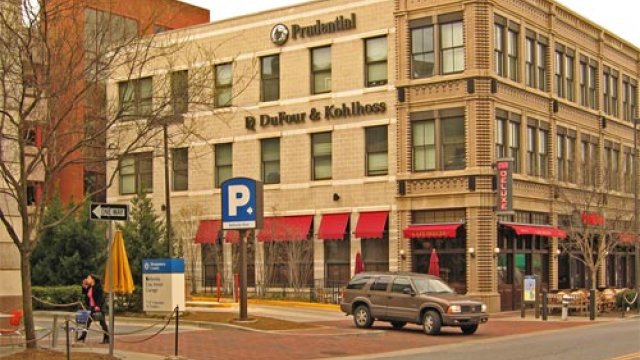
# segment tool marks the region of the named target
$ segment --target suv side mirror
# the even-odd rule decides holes
[[[413,295],[411,296],[415,295],[415,292],[410,287],[407,287],[403,289],[403,294],[408,295]]]

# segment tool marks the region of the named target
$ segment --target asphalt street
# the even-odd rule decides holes
[[[564,330],[513,336],[480,341],[473,341],[462,344],[454,344],[421,348],[376,355],[358,356],[337,358],[333,360],[361,360],[384,359],[421,360],[428,358],[443,360],[556,360],[560,359],[601,360],[610,359],[623,360],[640,359],[640,317],[632,320],[616,321]]]

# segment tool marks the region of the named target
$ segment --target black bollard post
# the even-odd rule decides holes
[[[548,319],[548,304],[547,291],[548,290],[544,289],[542,291],[542,319],[543,321],[547,321]]]
[[[175,309],[176,314],[175,329],[175,351],[174,355],[177,359],[178,356],[179,344],[179,339],[178,335],[179,331],[179,308],[177,305]]]
[[[590,291],[590,295],[589,299],[590,303],[590,319],[591,321],[595,320],[596,314],[596,293],[595,289],[591,289]]]
[[[69,320],[66,320],[65,323],[66,341],[66,354],[67,360],[70,360],[70,347],[69,328]]]

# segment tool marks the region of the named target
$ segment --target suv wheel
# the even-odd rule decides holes
[[[399,329],[403,328],[406,324],[408,322],[400,321],[391,321],[391,324],[394,329]]]
[[[423,327],[423,331],[428,335],[436,335],[440,333],[441,325],[441,320],[439,315],[436,311],[430,310],[424,314],[422,323]]]
[[[353,314],[354,320],[356,327],[361,328],[370,328],[373,323],[373,318],[371,317],[371,313],[367,305],[359,305],[355,310]]]
[[[464,335],[470,335],[474,334],[477,330],[478,329],[478,325],[476,324],[472,325],[467,325],[461,326],[461,329]]]

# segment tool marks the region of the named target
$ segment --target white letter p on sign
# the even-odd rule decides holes
[[[228,200],[228,212],[229,216],[237,216],[238,211],[238,207],[244,206],[249,202],[250,198],[249,188],[243,185],[230,185],[228,188],[229,195]]]

